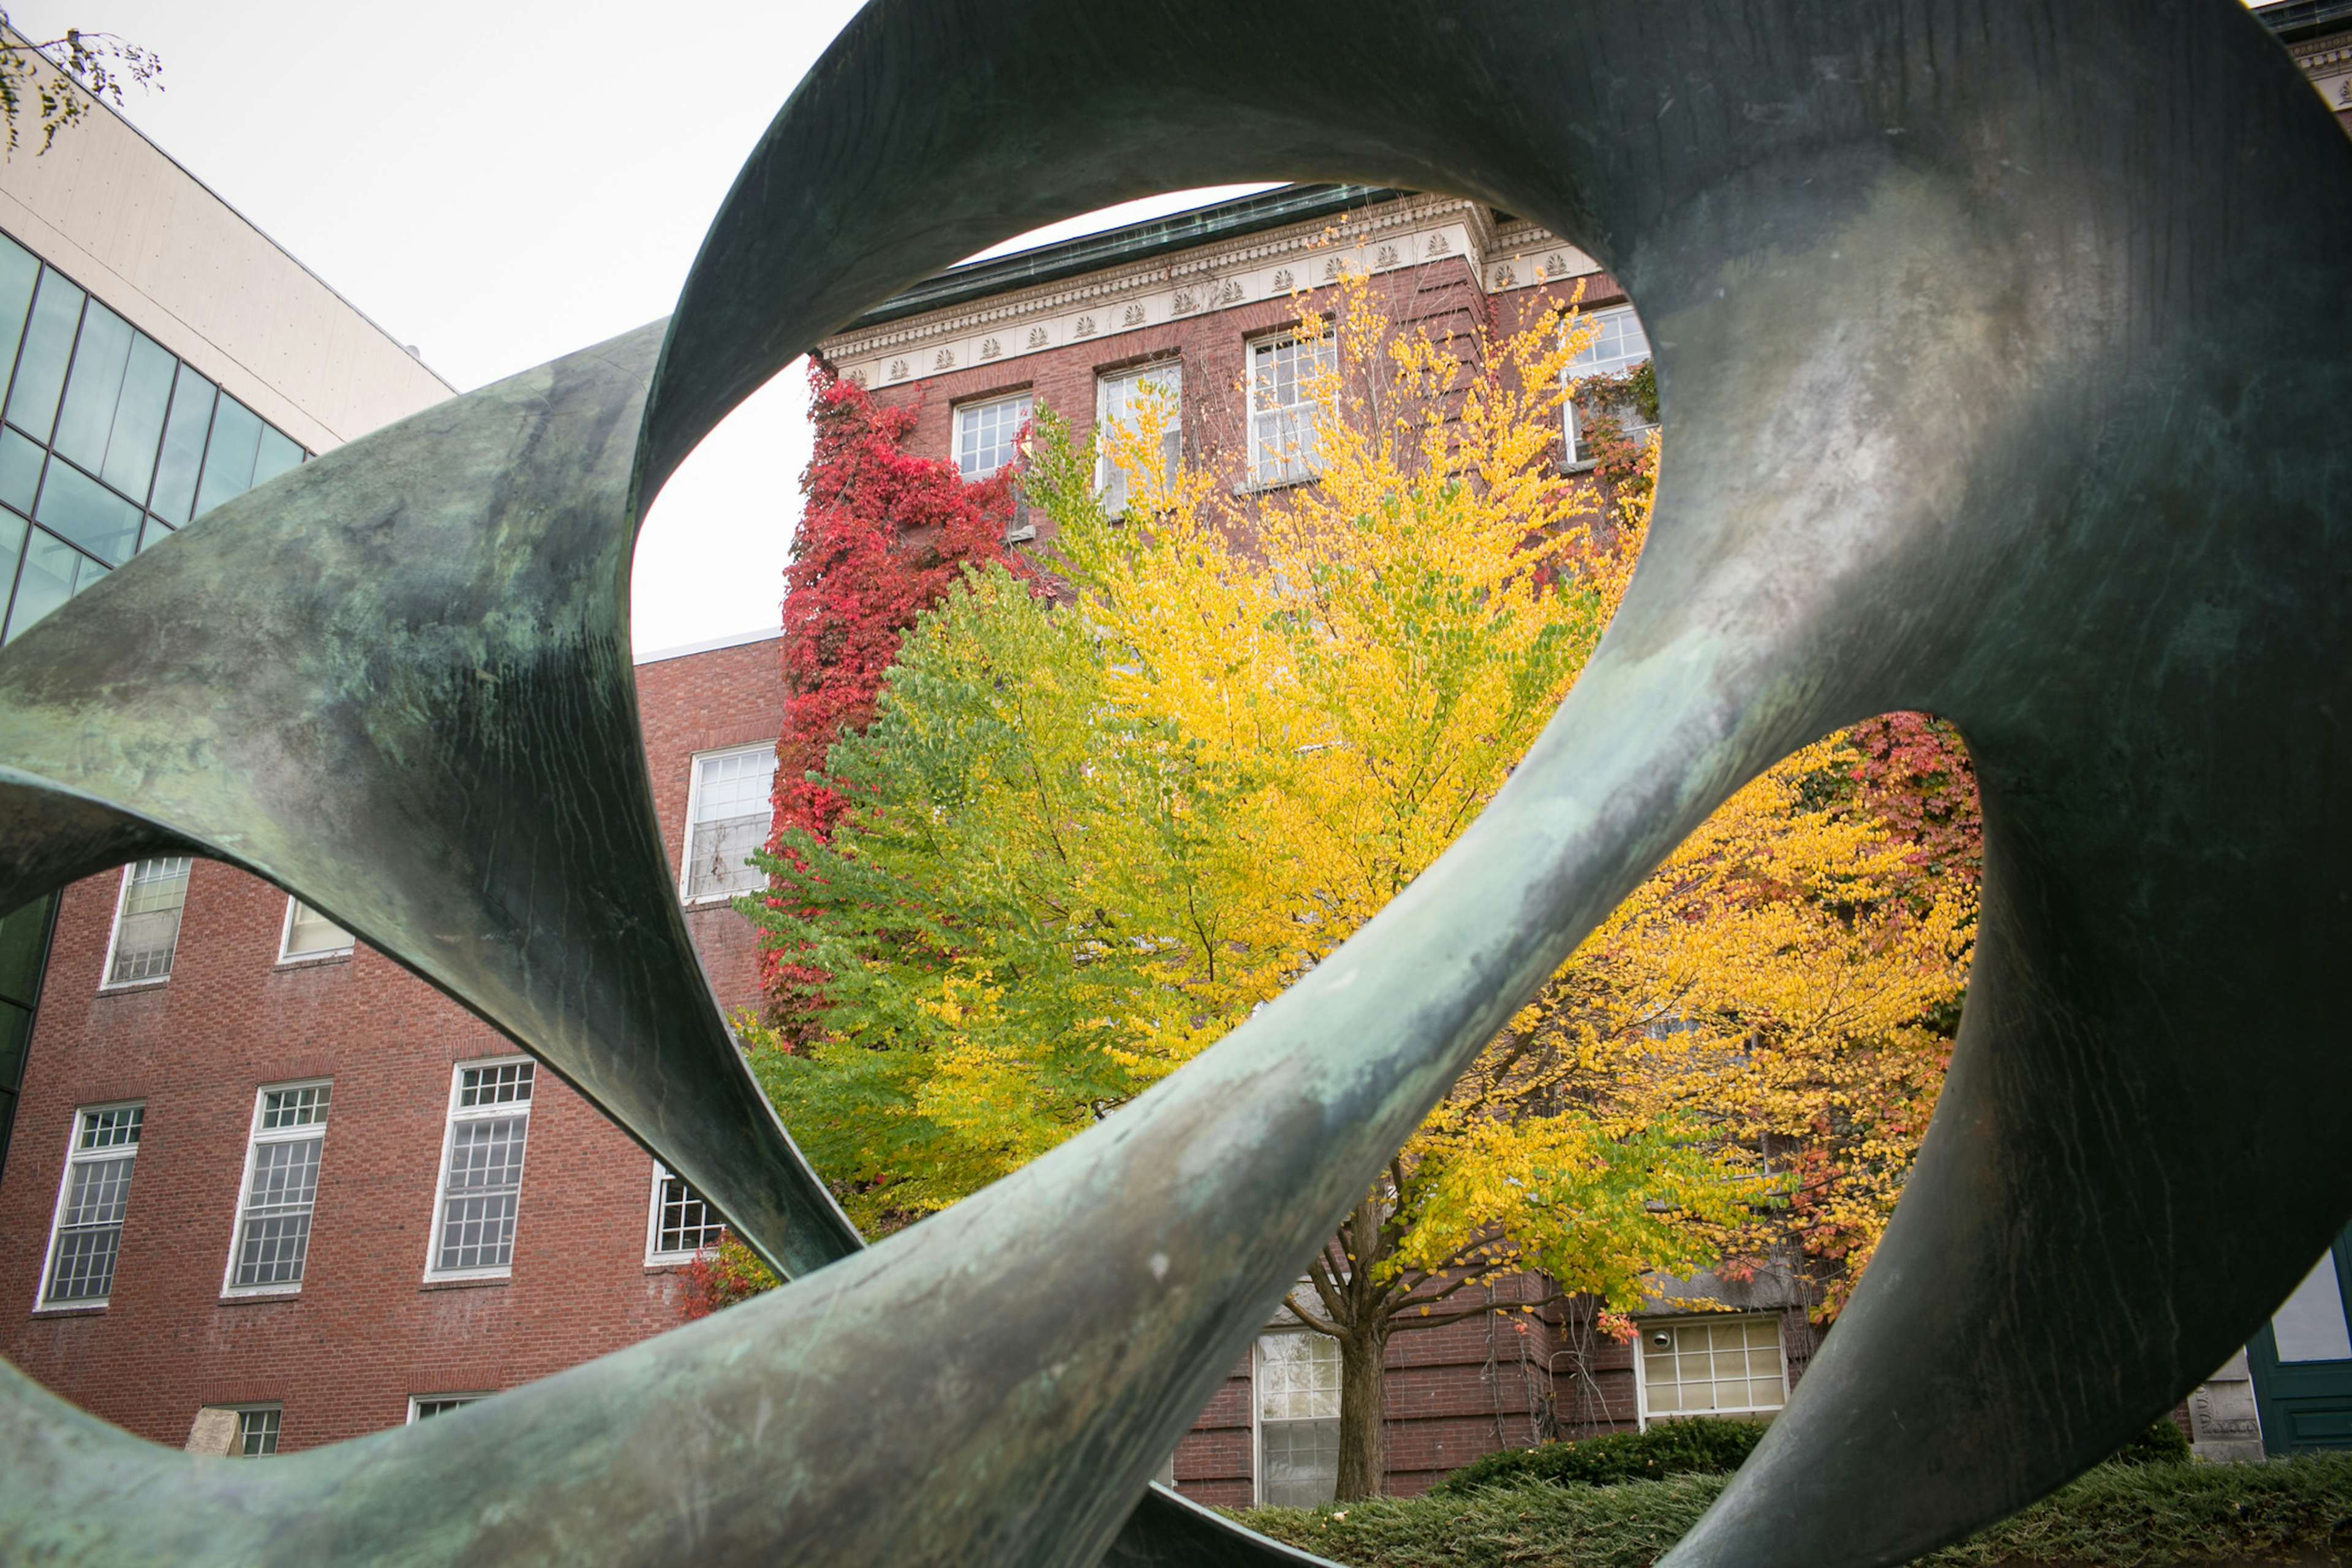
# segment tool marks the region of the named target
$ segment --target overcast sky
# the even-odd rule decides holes
[[[851,0],[721,0],[678,12],[594,0],[413,0],[399,5],[307,0],[22,0],[9,8],[18,27],[40,39],[68,26],[116,32],[163,55],[164,92],[126,91],[125,113],[180,163],[462,391],[529,367],[667,314],[715,210],[752,144],[799,79],[857,7]],[[635,641],[641,651],[774,626],[807,441],[803,371],[793,365],[706,440],[657,500],[640,539],[635,582]],[[1213,199],[1219,191],[1140,203],[1024,237],[1024,244]]]

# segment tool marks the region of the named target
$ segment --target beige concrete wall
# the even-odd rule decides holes
[[[49,153],[36,156],[39,133],[32,131],[0,167],[0,227],[307,447],[321,452],[446,398],[455,390],[112,111],[101,105],[59,133]]]

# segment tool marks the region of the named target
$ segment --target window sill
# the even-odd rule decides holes
[[[80,1301],[39,1305],[33,1309],[32,1315],[37,1317],[96,1316],[105,1313],[110,1304],[108,1300]]]
[[[1600,464],[1597,458],[1566,460],[1561,463],[1559,471],[1564,475],[1576,475],[1588,473],[1596,469]]]
[[[763,889],[746,889],[740,893],[726,893],[683,899],[681,907],[689,911],[717,908],[730,907],[735,898],[767,891]]]
[[[511,1276],[509,1271],[477,1276],[441,1278],[428,1278],[421,1283],[420,1289],[427,1291],[460,1289],[491,1287],[502,1287],[510,1283]]]
[[[646,1258],[643,1271],[647,1275],[672,1273],[695,1260],[698,1254],[681,1254],[669,1256],[656,1256]]]
[[[149,990],[167,984],[170,978],[169,974],[147,979],[101,984],[98,988],[98,994],[101,996],[130,994]]]
[[[352,947],[317,952],[283,955],[277,960],[274,968],[280,971],[314,968],[349,962],[354,954]]]
[[[271,1288],[257,1288],[223,1292],[217,1299],[217,1304],[224,1306],[261,1302],[298,1300],[301,1292],[299,1286]]]
[[[1246,481],[1234,487],[1231,492],[1236,498],[1270,494],[1319,483],[1320,475],[1317,474],[1280,479],[1259,481]]]

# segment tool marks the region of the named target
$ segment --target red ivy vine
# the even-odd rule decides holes
[[[786,573],[782,653],[786,697],[768,850],[780,854],[782,831],[793,827],[824,838],[846,803],[822,773],[834,742],[870,723],[882,680],[908,627],[944,595],[967,564],[996,560],[1015,566],[1004,541],[1014,504],[1010,469],[982,481],[965,481],[951,462],[915,456],[904,445],[917,420],[914,410],[876,404],[862,387],[812,362],[810,406],[816,441],[801,485],[803,506]],[[761,953],[761,978],[779,1027],[791,1038],[796,1020],[789,995],[824,979],[785,948],[768,947]]]

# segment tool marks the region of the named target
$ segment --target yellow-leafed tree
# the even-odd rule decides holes
[[[805,921],[772,921],[824,977],[814,1046],[752,1053],[779,1108],[862,1222],[885,1227],[935,1212],[1088,1125],[1199,1052],[1345,940],[1466,828],[1549,719],[1613,612],[1645,525],[1645,484],[1617,508],[1558,471],[1565,371],[1592,330],[1572,309],[1488,342],[1392,329],[1368,281],[1349,279],[1328,317],[1303,309],[1294,364],[1312,393],[1312,417],[1259,429],[1254,460],[1315,482],[1234,495],[1213,468],[1165,464],[1166,405],[1103,434],[1129,501],[1123,517],[1104,511],[1091,453],[1043,413],[1025,488],[1048,516],[1074,603],[1057,609],[1000,568],[976,571],[906,638],[869,728],[834,749],[827,779],[851,804],[827,844],[794,837],[770,868]],[[1862,1236],[1876,1190],[1846,1171],[1902,1171],[1901,1117],[1932,1100],[1937,1011],[1957,993],[1969,909],[1965,879],[1932,877],[1872,809],[1843,740],[1817,745],[1742,794],[1633,899],[1490,1047],[1310,1261],[1291,1310],[1341,1347],[1339,1497],[1378,1492],[1386,1343],[1396,1328],[1493,1311],[1489,1283],[1529,1272],[1622,1313],[1655,1283],[1755,1254],[1792,1211],[1837,1205],[1841,1237]],[[1841,1100],[1835,1179],[1800,1168],[1799,1152]]]

